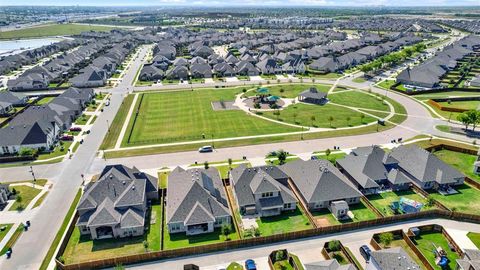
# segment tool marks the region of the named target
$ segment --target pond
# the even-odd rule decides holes
[[[39,39],[30,39],[14,40],[10,40],[0,41],[0,56],[15,54],[19,53],[25,50],[34,49],[43,46],[58,42],[64,39],[61,38],[43,38]]]

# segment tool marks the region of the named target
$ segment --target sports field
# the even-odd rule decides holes
[[[239,110],[213,110],[211,102],[220,101],[233,101],[236,94],[241,92],[241,88],[228,88],[224,89],[209,89],[201,90],[143,94],[143,101],[140,95],[137,102],[138,114],[135,121],[135,114],[131,117],[127,131],[122,142],[122,147],[142,145],[190,141],[206,139],[213,139],[268,134],[300,131],[302,129],[264,120],[254,116],[250,116]]]

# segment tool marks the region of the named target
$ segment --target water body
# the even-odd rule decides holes
[[[38,48],[42,46],[49,45],[63,40],[63,38],[42,38],[38,39],[32,39],[12,40],[0,41],[0,56],[15,54],[17,54],[25,50],[28,50]]]

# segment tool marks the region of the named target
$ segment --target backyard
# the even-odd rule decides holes
[[[474,232],[469,232],[467,235],[470,240],[474,243],[476,247],[480,249],[480,233]]]
[[[300,131],[301,129],[271,122],[247,115],[243,111],[235,110],[225,110],[215,111],[212,107],[212,102],[222,100],[233,100],[239,90],[234,88],[218,90],[213,89],[193,91],[185,91],[162,93],[144,94],[143,100],[138,110],[138,117],[132,116],[122,143],[123,146],[145,145],[159,143],[166,143],[217,138],[223,138]],[[137,106],[142,98],[140,96]]]
[[[442,249],[446,251],[449,261],[448,263],[449,269],[456,269],[456,260],[460,258],[457,253],[450,250],[448,242],[444,236],[439,232],[422,232],[419,236],[414,238],[414,243],[422,254],[423,254],[434,268],[435,269],[443,269],[435,264],[435,256],[434,252],[435,247],[442,247]]]
[[[204,245],[239,239],[239,237],[236,231],[234,226],[231,227],[233,231],[228,235],[228,239],[222,234],[220,229],[216,229],[214,232],[187,236],[184,232],[172,234],[169,234],[167,226],[165,221],[165,225],[163,233],[164,235],[163,241],[165,250],[181,248],[195,246]]]
[[[344,223],[356,222],[363,221],[372,220],[377,218],[376,214],[362,202],[348,206],[351,208],[349,209],[353,214],[354,218],[352,220],[351,218],[339,221],[333,215],[328,209],[324,209],[319,211],[315,211],[311,212],[312,215],[316,221],[317,224],[322,227],[341,224]]]
[[[268,217],[262,217],[257,219],[258,229],[261,236],[265,236],[284,233],[303,230],[313,228],[313,226],[309,221],[307,217],[303,212],[297,204],[297,209],[293,212],[285,212],[280,215],[276,216]]]
[[[380,212],[386,216],[391,216],[395,215],[394,211],[390,208],[391,202],[399,201],[401,197],[407,198],[425,204],[421,211],[432,208],[426,205],[427,201],[425,198],[411,190],[405,191],[397,191],[383,192],[378,194],[372,195],[367,196],[368,199],[374,207],[378,209]]]
[[[388,247],[383,247],[386,248],[390,248],[399,247],[403,248],[408,255],[414,260],[417,265],[419,265],[422,270],[426,270],[426,268],[423,264],[421,260],[419,258],[402,238],[400,238],[392,241]]]
[[[437,157],[446,163],[454,167],[470,178],[475,181],[480,182],[480,176],[473,172],[474,168],[474,164],[477,160],[477,156],[466,153],[464,153],[448,150],[439,150],[434,153]]]
[[[450,195],[442,195],[436,192],[431,191],[430,196],[451,210],[461,212],[473,214],[478,214],[480,211],[480,200],[477,199],[480,198],[480,191],[473,187],[466,184],[459,186],[455,186],[454,189],[459,193]]]
[[[62,258],[67,264],[76,263],[92,260],[137,254],[146,252],[143,242],[148,241],[148,251],[159,251],[161,246],[160,244],[161,240],[160,233],[162,213],[162,209],[160,204],[154,204],[152,207],[152,211],[151,218],[155,218],[155,223],[151,224],[149,219],[145,220],[150,224],[144,236],[129,238],[113,239],[91,240],[89,236],[81,236],[78,228],[75,228],[70,238],[63,254]]]

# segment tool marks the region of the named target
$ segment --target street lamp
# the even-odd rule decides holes
[[[33,168],[34,167],[30,166],[30,171],[28,171],[32,174],[33,180],[33,181],[34,186],[36,182],[36,178],[34,173]]]
[[[212,147],[215,148],[214,145],[214,135],[212,132]]]
[[[108,131],[109,133],[110,131],[110,127],[108,119],[106,120]]]

